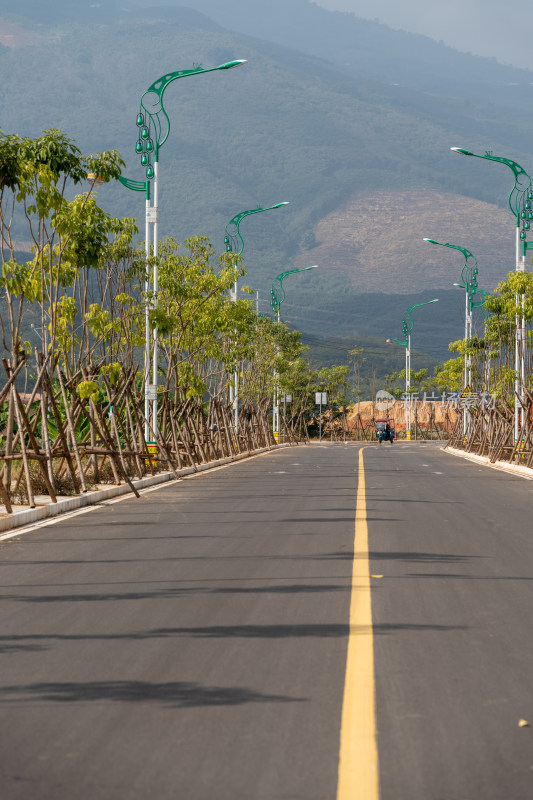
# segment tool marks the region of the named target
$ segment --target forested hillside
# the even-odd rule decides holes
[[[480,152],[490,148],[528,166],[533,115],[526,104],[518,117],[486,94],[492,79],[500,88],[513,73],[485,59],[474,59],[476,71],[464,71],[464,56],[418,37],[408,37],[380,26],[327,12],[301,0],[289,0],[284,5],[293,23],[280,27],[295,46],[306,49],[296,36],[297,27],[312,52],[311,14],[320,14],[323,45],[316,56],[234,31],[245,22],[244,4],[228,2],[224,20],[207,1],[195,0],[193,9],[179,7],[126,11],[114,3],[94,8],[92,3],[52,2],[44,6],[24,0],[14,8],[1,0],[0,15],[38,36],[32,45],[18,46],[12,37],[0,51],[0,128],[32,137],[47,128],[62,128],[87,152],[117,147],[127,164],[123,174],[137,180],[144,176],[134,150],[137,136],[135,121],[141,95],[159,75],[197,63],[211,66],[239,57],[250,62],[240,70],[190,78],[170,86],[164,102],[171,121],[171,134],[161,153],[161,233],[181,240],[192,234],[207,234],[221,251],[225,225],[238,211],[288,200],[286,208],[249,218],[242,223],[248,281],[266,300],[273,277],[290,266],[306,266],[320,242],[321,230],[335,214],[358,208],[359,198],[388,198],[365,223],[364,234],[389,243],[388,259],[409,258],[407,238],[396,252],[390,230],[408,216],[410,192],[435,192],[426,212],[429,237],[437,224],[447,241],[458,234],[451,200],[442,226],[442,196],[464,198],[457,215],[461,236],[468,231],[469,197],[490,204],[491,214],[504,214],[510,179],[505,168],[462,159],[450,153],[450,145],[464,145]],[[373,283],[358,283],[356,260],[330,258],[327,242],[320,252],[320,269],[291,285],[284,311],[303,329],[318,335],[370,331],[378,337],[393,335],[397,310],[427,286],[427,259],[417,238],[397,303],[374,303],[370,298],[381,291],[390,298],[399,286],[388,287],[389,263],[381,263],[382,276],[373,268]],[[405,65],[407,39],[417,71],[426,57],[426,75],[442,73],[443,62],[455,69],[465,87],[485,86],[476,101],[467,101],[466,94],[445,97],[401,78],[399,86],[374,68],[372,58],[387,49],[392,63]],[[98,200],[114,215],[144,216],[143,199],[117,185],[102,187]],[[333,45],[337,40],[337,61],[355,24],[368,47],[356,49],[367,68],[355,69],[332,63]],[[426,348],[445,357],[447,342],[462,332],[447,320],[426,333]],[[496,229],[477,214],[471,227],[489,243]],[[503,221],[490,251],[505,252],[508,244],[501,236]],[[323,311],[298,320],[297,304]],[[263,17],[249,14],[257,38]],[[356,212],[346,226],[356,230],[359,223]],[[461,296],[451,300],[462,314]],[[275,37],[267,25],[262,35]]]

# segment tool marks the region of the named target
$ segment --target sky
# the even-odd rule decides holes
[[[399,0],[321,0],[313,0],[319,5],[330,10],[347,11],[361,17],[381,22],[393,28],[426,35],[462,51],[495,58],[502,63],[533,69],[533,48],[531,44],[531,34],[533,30],[533,9],[530,4],[524,3],[513,5],[500,0]]]

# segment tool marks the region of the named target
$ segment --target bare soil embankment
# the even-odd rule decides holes
[[[414,429],[415,419],[418,426],[424,430],[436,425],[442,432],[451,432],[457,418],[457,409],[450,404],[439,401],[425,403],[421,400],[417,400],[412,403],[411,425]],[[364,427],[372,428],[376,419],[389,419],[396,431],[405,431],[405,408],[403,402],[398,401],[388,413],[379,410],[374,401],[364,401],[359,404],[355,404],[348,415],[348,422],[350,429],[358,427],[359,418]]]

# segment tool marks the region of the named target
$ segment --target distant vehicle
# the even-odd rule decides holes
[[[375,419],[376,433],[376,437],[380,446],[383,441],[389,441],[391,445],[394,441],[395,435],[395,431],[390,424],[390,420],[386,419]]]

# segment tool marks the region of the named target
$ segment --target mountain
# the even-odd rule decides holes
[[[265,4],[226,2],[224,19],[209,0],[195,0],[193,9],[176,6],[125,10],[116,3],[48,2],[45,7],[31,0],[20,0],[15,8],[0,0],[0,32],[0,128],[34,137],[44,128],[61,127],[87,152],[116,147],[125,155],[125,176],[142,180],[143,173],[135,153],[136,119],[141,95],[159,75],[197,63],[215,65],[237,58],[249,59],[242,69],[191,77],[171,85],[164,97],[171,123],[171,135],[161,151],[161,233],[183,240],[188,235],[207,234],[222,251],[225,224],[239,211],[289,200],[290,206],[242,220],[248,282],[267,299],[272,278],[289,267],[319,263],[320,269],[288,281],[284,316],[310,335],[370,335],[383,339],[400,330],[402,312],[409,303],[440,296],[426,329],[421,314],[415,321],[426,351],[439,359],[447,357],[447,342],[462,336],[463,297],[450,287],[460,275],[460,257],[420,242],[423,236],[468,247],[479,257],[480,285],[489,290],[514,266],[513,220],[505,206],[511,176],[504,167],[451,154],[452,144],[506,155],[527,166],[530,156],[533,113],[525,102],[519,115],[499,101],[499,90],[515,72],[486,59],[471,58],[478,72],[462,72],[465,56],[428,40],[324,10],[304,0]],[[98,199],[111,214],[136,216],[143,230],[143,198],[116,185],[101,188]],[[340,63],[352,37],[360,66]],[[291,40],[293,46],[260,38],[257,33],[274,37],[274,17],[280,23],[277,38]],[[375,64],[386,51],[392,59],[387,72],[379,72]],[[247,20],[253,36],[236,30]],[[462,76],[447,93],[452,74]]]
[[[378,22],[359,18],[352,13],[328,11],[309,0],[270,0],[262,3],[238,0],[167,0],[168,5],[186,5],[200,11],[230,30],[270,41],[324,59],[350,72],[397,86],[409,87],[440,95],[520,108],[533,99],[533,75],[531,71],[501,64],[494,58],[485,58],[457,51],[426,36],[393,29]],[[152,1],[144,0],[144,5],[149,6]],[[153,0],[155,6],[161,0]]]

